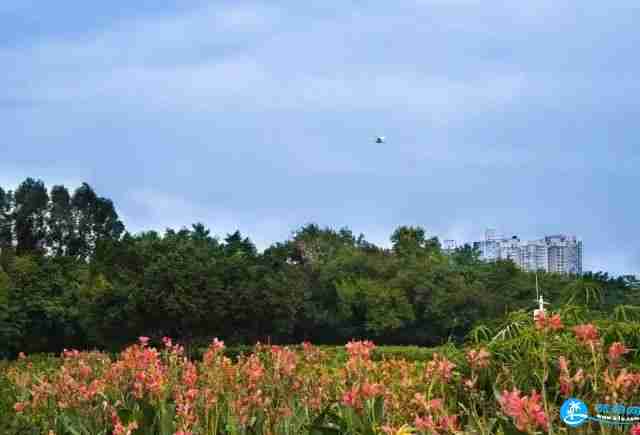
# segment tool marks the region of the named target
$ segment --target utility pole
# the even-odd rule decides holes
[[[543,296],[540,291],[540,289],[539,291],[537,269],[535,273],[536,293],[536,300],[539,304],[538,309],[535,309],[533,315],[535,320],[536,317],[540,314],[540,315],[544,315],[545,314],[544,305],[549,303],[544,301]]]

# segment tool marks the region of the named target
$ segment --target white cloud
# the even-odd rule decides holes
[[[45,41],[29,49],[0,52],[0,63],[12,65],[8,73],[6,91],[10,99],[45,102],[60,105],[117,106],[123,110],[219,112],[240,109],[258,111],[336,111],[346,113],[377,110],[411,113],[437,125],[464,120],[466,115],[483,113],[511,104],[531,86],[527,77],[517,72],[507,71],[454,78],[435,72],[427,59],[417,59],[414,66],[402,65],[395,68],[385,65],[384,59],[374,59],[358,53],[366,48],[365,39],[342,40],[352,26],[375,25],[382,17],[364,15],[356,25],[349,16],[337,21],[320,21],[308,29],[279,25],[286,11],[269,7],[244,5],[228,8],[208,7],[177,16],[123,22],[105,32],[79,40]],[[437,41],[430,41],[424,45],[437,50]],[[348,56],[365,63],[350,63]],[[390,20],[402,23],[403,18],[397,17]],[[309,18],[288,16],[290,20]]]
[[[172,16],[133,19],[116,23],[107,30],[72,38],[45,39],[25,49],[16,49],[0,52],[0,58],[10,65],[32,64],[47,69],[41,73],[54,73],[84,72],[88,70],[100,71],[114,66],[129,67],[151,64],[166,64],[169,58],[171,63],[194,63],[194,58],[198,59],[210,48],[234,47],[257,39],[271,32],[279,14],[278,9],[262,5],[237,5],[231,7],[213,5]]]

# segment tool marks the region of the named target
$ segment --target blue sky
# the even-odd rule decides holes
[[[621,273],[640,273],[639,170],[640,62],[638,58],[640,3],[623,0],[614,2],[546,0],[511,2],[460,0],[271,2],[229,1],[112,1],[108,2],[3,0],[0,4],[0,186],[13,187],[27,176],[73,187],[86,180],[102,195],[113,198],[129,230],[176,228],[201,220],[220,236],[239,228],[263,248],[309,221],[336,227],[346,226],[383,246],[398,225],[423,225],[429,234],[461,241],[481,238],[488,225],[527,239],[555,233],[573,233],[584,240],[585,268]],[[387,136],[387,145],[373,144],[375,135]]]

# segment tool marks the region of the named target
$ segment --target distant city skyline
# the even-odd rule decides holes
[[[548,272],[578,274],[583,274],[583,242],[574,235],[562,234],[547,235],[529,240],[522,240],[517,235],[505,236],[494,228],[486,228],[484,241],[467,241],[460,243],[452,239],[443,240],[443,248],[445,252],[449,252],[459,246],[467,244],[479,250],[481,260],[492,261],[499,259],[510,259],[523,270],[530,271],[542,270]]]

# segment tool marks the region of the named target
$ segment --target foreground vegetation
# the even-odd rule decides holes
[[[634,314],[620,309],[617,316],[627,316],[626,320],[598,317],[584,307],[566,306],[558,314],[539,316],[534,323],[529,312],[516,312],[495,329],[480,327],[473,330],[465,347],[451,344],[424,351],[414,347],[403,354],[400,348],[377,348],[369,341],[351,341],[342,349],[313,346],[308,343],[290,347],[257,344],[251,353],[234,352],[231,359],[223,342],[214,339],[199,359],[186,358],[183,347],[166,338],[155,344],[145,337],[115,356],[97,352],[65,351],[59,358],[21,356],[17,361],[3,366],[1,375],[0,428],[3,434],[38,433],[62,435],[71,434],[272,434],[408,434],[625,433],[640,434],[640,426],[616,427],[592,422],[571,430],[559,419],[559,407],[569,396],[581,399],[592,408],[597,404],[640,405],[640,324]]]

